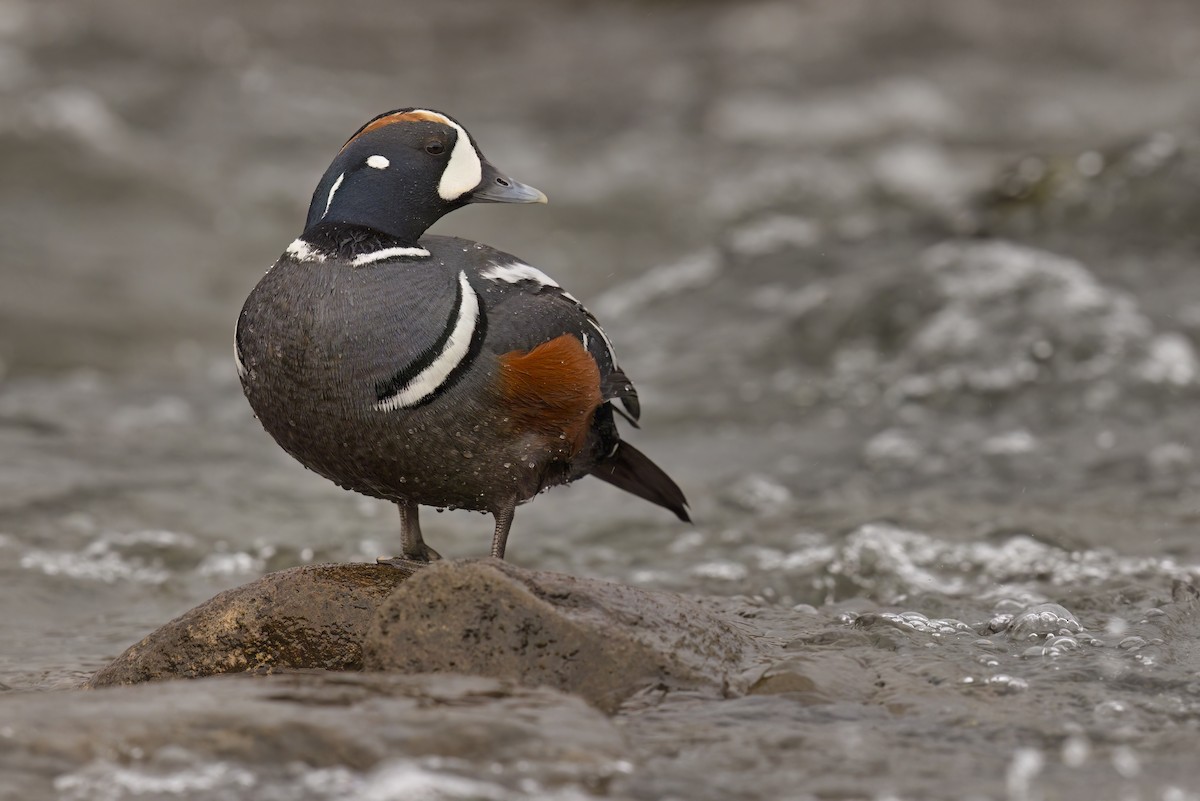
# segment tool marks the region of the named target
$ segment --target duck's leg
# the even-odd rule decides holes
[[[419,507],[416,503],[398,502],[398,506],[401,520],[401,555],[391,558],[378,558],[377,563],[406,567],[426,565],[442,558],[438,552],[428,546],[424,541],[421,533],[419,521]]]
[[[491,552],[493,558],[504,559],[507,541],[514,516],[516,501],[511,501],[494,513],[496,523]]]

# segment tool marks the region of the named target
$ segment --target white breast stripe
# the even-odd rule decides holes
[[[328,213],[335,195],[345,177],[345,173],[341,173],[336,179],[329,192],[325,209],[322,217],[326,216]]]
[[[467,356],[478,320],[480,308],[477,294],[470,285],[465,272],[460,272],[459,279],[462,295],[459,311],[449,338],[444,348],[434,361],[397,392],[375,404],[374,409],[381,411],[392,411],[413,406],[421,402],[437,391]]]
[[[286,253],[298,261],[303,262],[315,261],[318,262],[324,262],[326,258],[325,254],[315,248],[309,243],[301,238],[298,238],[291,243],[286,250]]]
[[[438,189],[439,196],[445,200],[454,200],[478,186],[482,179],[482,164],[469,135],[461,126],[443,115],[426,110],[417,110],[422,113],[437,117],[448,126],[457,132],[456,142],[446,167],[439,182]]]
[[[247,372],[237,345],[236,336],[236,330],[235,328],[234,355],[235,364],[239,378],[243,378],[246,376]]]
[[[353,266],[360,266],[391,258],[408,257],[426,258],[430,256],[429,251],[423,248],[415,247],[391,247],[356,255],[352,261]]]
[[[481,272],[481,278],[515,284],[525,281],[533,281],[544,287],[551,287],[559,289],[564,297],[573,302],[578,303],[576,298],[561,288],[559,284],[543,272],[533,266],[518,262],[506,264],[497,264],[490,266]]]

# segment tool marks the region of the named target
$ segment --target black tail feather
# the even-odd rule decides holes
[[[625,442],[620,442],[612,455],[601,461],[591,474],[610,484],[671,511],[682,521],[691,523],[686,497],[677,484],[660,468],[642,453]]]

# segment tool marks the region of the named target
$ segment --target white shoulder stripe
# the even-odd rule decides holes
[[[456,319],[449,337],[442,351],[432,363],[396,392],[376,403],[373,408],[380,411],[393,411],[414,406],[425,400],[438,390],[468,355],[478,321],[480,310],[478,296],[471,286],[465,272],[459,272],[459,283],[462,295]]]
[[[311,261],[322,262],[326,261],[326,255],[306,241],[302,238],[298,238],[291,243],[286,250],[287,254],[296,260],[302,262],[307,262]]]
[[[601,327],[595,319],[589,316],[588,322],[594,330],[598,333],[606,348],[609,356],[614,366],[618,365],[614,346],[611,340],[605,331]]]
[[[408,257],[426,258],[430,256],[429,251],[423,248],[415,247],[390,247],[371,252],[358,254],[352,260],[353,266],[361,266],[391,258]]]
[[[559,284],[543,272],[533,266],[519,262],[504,264],[493,264],[481,272],[481,278],[510,283],[517,283],[527,280],[534,281],[544,286],[559,287]]]
[[[544,287],[558,288],[564,297],[573,302],[578,303],[577,299],[569,293],[562,289],[558,283],[540,270],[530,265],[519,262],[504,264],[493,264],[481,272],[481,278],[513,284],[517,284],[526,281],[532,281]]]

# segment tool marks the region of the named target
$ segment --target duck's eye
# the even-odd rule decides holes
[[[432,155],[439,155],[445,152],[445,148],[444,144],[438,141],[431,141],[425,145],[425,151]]]

